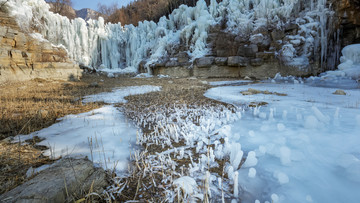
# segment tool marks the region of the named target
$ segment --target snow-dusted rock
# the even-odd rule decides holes
[[[66,158],[60,160],[41,172],[32,179],[10,191],[0,196],[0,199],[6,202],[62,202],[75,201],[84,191],[88,192],[92,186],[94,192],[101,193],[107,184],[105,171],[101,168],[95,168],[92,162],[87,159],[80,159]]]

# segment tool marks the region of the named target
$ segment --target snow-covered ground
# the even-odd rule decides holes
[[[133,123],[126,118],[116,107],[109,105],[89,112],[76,115],[69,115],[59,119],[59,122],[49,127],[29,135],[20,135],[15,141],[19,140],[24,141],[33,137],[37,136],[45,139],[38,145],[44,145],[50,148],[45,151],[45,155],[55,158],[66,156],[79,157],[84,157],[86,156],[96,164],[106,169],[113,170],[119,172],[126,172],[128,167],[128,160],[131,152],[135,146],[138,130]],[[120,103],[126,103],[125,97],[131,95],[142,94],[154,91],[159,91],[161,87],[153,86],[134,86],[114,90],[113,92],[87,96],[84,102],[102,101],[109,104]]]

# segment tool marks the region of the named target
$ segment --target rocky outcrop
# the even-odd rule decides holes
[[[24,33],[18,26],[14,19],[8,16],[6,13],[0,12],[0,83],[11,81],[22,81],[37,78],[67,80],[75,80],[81,77],[82,72],[78,65],[71,61],[67,56],[66,50],[61,47],[55,47],[50,43],[42,38],[41,35]]]
[[[296,17],[289,19],[280,27],[275,24],[270,24],[263,27],[260,26],[248,33],[240,33],[234,34],[228,27],[228,23],[224,22],[211,27],[207,34],[207,46],[208,52],[206,56],[190,61],[181,60],[176,56],[176,52],[168,52],[170,56],[160,63],[149,64],[153,74],[170,74],[170,76],[181,77],[181,75],[187,75],[199,77],[243,77],[247,76],[261,79],[275,76],[277,72],[282,75],[305,76],[317,75],[325,71],[336,69],[340,62],[341,50],[346,46],[351,44],[360,43],[360,0],[328,0],[326,4],[322,5],[316,5],[318,10],[313,10],[316,12],[308,12],[310,7],[314,9],[309,1],[300,1],[294,11],[295,12],[303,11]],[[186,52],[186,43],[182,43],[177,50],[179,52]],[[169,69],[174,68],[178,70],[187,71],[179,74],[172,75],[173,71]],[[141,64],[146,64],[146,61]]]
[[[298,26],[289,24],[286,30],[263,30],[262,32],[247,38],[243,38],[230,33],[219,25],[212,27],[209,33],[207,45],[210,51],[207,56],[191,61],[184,51],[174,54],[169,58],[165,58],[160,62],[150,65],[153,74],[169,75],[175,77],[186,77],[191,76],[208,78],[209,77],[249,77],[262,79],[275,76],[278,73],[285,75],[304,76],[315,75],[321,72],[319,61],[314,59],[306,62],[304,66],[290,63],[298,59],[289,62],[287,58],[282,56],[281,50],[285,44],[291,44],[291,48],[296,49],[301,53],[304,41],[289,37],[295,35],[298,31]],[[140,69],[145,69],[146,60],[140,64]],[[182,50],[181,46],[179,49]]]
[[[103,189],[107,184],[105,171],[101,168],[94,168],[93,163],[86,159],[80,159],[66,158],[55,163],[48,168],[41,172],[32,179],[10,191],[0,196],[1,202],[9,203],[12,202],[73,202],[79,199],[85,195],[94,192],[100,194],[102,193]]]
[[[336,10],[336,16],[339,20],[340,24],[339,29],[341,37],[341,48],[342,48],[348,45],[353,44],[360,43],[360,0],[336,0],[338,1],[334,1]]]
[[[98,19],[99,16],[104,17],[104,15],[98,12],[88,8],[86,8],[79,10],[75,10],[76,14],[76,18],[77,17],[84,19],[86,21],[90,20],[91,19],[96,19],[94,20]]]

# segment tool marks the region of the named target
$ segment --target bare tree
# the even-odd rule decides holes
[[[109,17],[110,16],[114,14],[118,9],[118,4],[114,2],[113,4],[112,2],[112,4],[108,6],[104,4],[98,3],[97,6],[97,10],[100,14],[98,15],[100,15],[107,21]],[[101,15],[102,14],[104,15]]]
[[[1,1],[0,4],[0,11],[2,8],[9,0],[3,0],[5,1]]]
[[[76,13],[75,12],[72,8],[72,0],[46,0],[46,2],[50,4],[51,8],[50,7],[50,11],[60,14],[60,15],[68,17],[70,19],[72,19],[76,17]]]
[[[61,14],[66,8],[66,6],[70,6],[71,8],[72,4],[72,1],[70,0],[48,0],[45,2],[51,3],[52,5],[53,12],[56,13]]]

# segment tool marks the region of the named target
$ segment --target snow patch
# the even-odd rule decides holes
[[[131,95],[136,95],[159,91],[161,90],[161,87],[159,86],[143,85],[145,86],[136,86],[126,87],[118,89],[113,90],[112,92],[96,94],[94,95],[85,96],[83,100],[84,103],[95,102],[104,102],[110,104],[121,103],[125,103],[127,102],[124,98]]]

